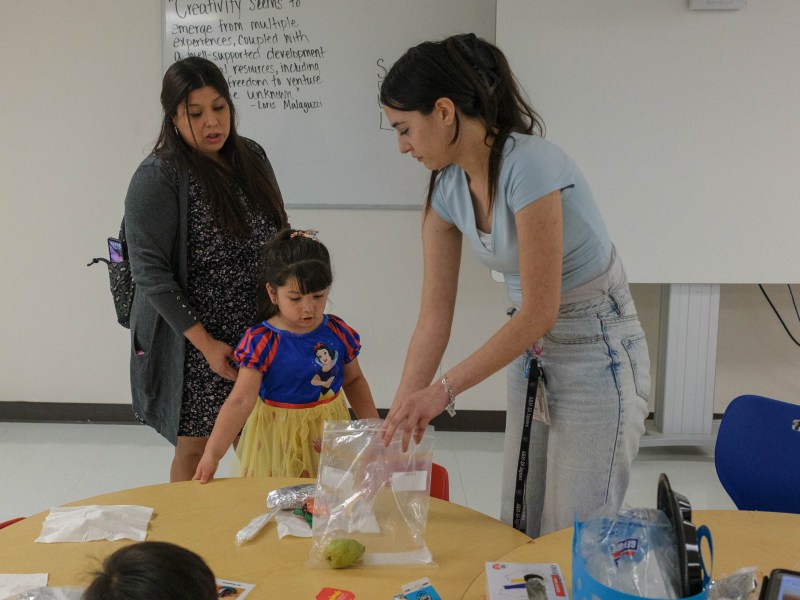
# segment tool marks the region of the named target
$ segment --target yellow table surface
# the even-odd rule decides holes
[[[203,556],[217,577],[256,584],[248,599],[271,598],[313,599],[324,586],[352,591],[359,600],[391,600],[403,584],[427,576],[444,599],[485,599],[485,562],[558,562],[569,586],[571,582],[571,528],[533,539],[490,517],[457,504],[431,499],[425,541],[436,562],[436,566],[363,568],[337,570],[306,567],[311,544],[310,538],[278,538],[273,522],[254,540],[237,547],[234,535],[255,516],[264,512],[268,491],[309,480],[271,478],[267,479],[227,478],[202,485],[196,482],[165,484],[124,490],[81,500],[66,506],[94,504],[133,504],[155,508],[147,539],[168,541],[185,546]],[[743,567],[756,566],[766,574],[775,567],[800,569],[800,515],[741,511],[694,511],[693,523],[710,527],[714,545],[713,576],[719,577]],[[34,542],[48,513],[44,511],[0,531],[0,573],[49,572],[49,585],[86,585],[92,572],[108,554],[132,541],[43,544]]]
[[[437,565],[428,567],[391,567],[346,569],[310,568],[306,566],[311,546],[311,538],[278,537],[274,523],[270,523],[254,540],[241,546],[235,544],[235,534],[254,517],[266,511],[266,495],[270,490],[309,481],[296,479],[227,478],[215,480],[205,485],[194,482],[155,485],[114,492],[71,503],[65,506],[125,504],[148,506],[155,509],[146,539],[177,543],[201,555],[217,577],[257,585],[247,598],[254,600],[272,598],[313,599],[324,586],[352,591],[358,600],[389,600],[402,590],[402,584],[427,576],[444,599],[461,598],[473,582],[483,574],[485,562],[494,560],[525,544],[530,538],[495,519],[457,504],[431,498],[424,539]],[[49,572],[48,586],[86,585],[104,557],[131,541],[103,541],[49,544],[35,543],[47,513],[43,511],[0,531],[0,573]]]
[[[742,567],[758,567],[766,576],[774,568],[787,568],[800,571],[800,515],[794,514],[728,510],[693,510],[692,521],[696,526],[706,525],[711,533],[714,552],[713,556],[712,577],[719,578],[731,574]],[[573,529],[567,528],[529,541],[513,549],[498,559],[498,562],[558,563],[571,590],[571,553]],[[465,598],[484,598],[486,581],[483,574],[469,588]],[[703,553],[705,558],[707,550],[704,545]]]

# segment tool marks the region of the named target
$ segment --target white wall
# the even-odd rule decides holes
[[[127,368],[128,332],[115,324],[104,266],[85,267],[91,257],[105,255],[105,237],[116,233],[129,178],[154,141],[159,122],[160,50],[160,0],[83,0],[79,3],[27,2],[4,2],[0,22],[0,80],[0,112],[3,116],[0,157],[0,400],[102,403],[129,403]],[[332,296],[334,309],[358,328],[364,339],[363,365],[380,407],[388,407],[399,377],[404,351],[416,317],[420,282],[419,213],[415,211],[296,210],[289,212],[293,225],[318,228],[333,254],[336,279]],[[797,400],[800,390],[796,375],[800,351],[789,342],[755,286],[722,286],[716,411],[720,412],[735,393],[754,392]],[[444,363],[447,367],[472,350],[504,321],[505,293],[469,255],[465,255],[454,336]],[[634,285],[634,292],[650,342],[654,365],[658,343],[659,285]],[[459,399],[463,409],[503,409],[504,376],[497,375]],[[783,289],[771,285],[770,291],[784,295],[784,315],[794,314]],[[745,73],[741,85],[754,84]],[[353,151],[354,170],[360,164]]]
[[[800,237],[795,234],[800,212],[797,191],[800,186],[800,71],[800,3],[795,0],[757,0],[740,10],[690,10],[688,0],[498,0],[496,41],[505,49],[514,70],[545,119],[549,137],[563,144],[580,164],[601,203],[611,233],[634,281],[653,283],[779,283],[800,280]]]

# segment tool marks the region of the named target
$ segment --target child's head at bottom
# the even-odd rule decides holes
[[[188,549],[168,542],[146,541],[126,546],[114,552],[106,558],[100,571],[96,573],[94,579],[84,592],[82,600],[215,600],[217,596],[215,579],[213,573],[201,557]]]
[[[281,312],[277,299],[279,289],[289,285],[301,295],[320,293],[329,290],[333,279],[330,258],[327,248],[316,237],[317,232],[312,230],[284,229],[276,234],[272,241],[265,246],[261,257],[258,296],[258,318],[264,321]]]

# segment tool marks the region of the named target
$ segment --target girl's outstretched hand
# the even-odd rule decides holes
[[[204,484],[213,479],[219,464],[219,460],[215,459],[206,451],[201,458],[198,464],[195,475],[193,476],[192,480],[198,480]]]
[[[383,440],[384,446],[388,447],[394,435],[398,431],[402,432],[402,448],[403,452],[407,451],[412,434],[416,443],[420,442],[424,434],[425,429],[431,420],[443,412],[448,401],[447,391],[437,381],[429,386],[411,394],[396,396],[384,422],[384,429]]]

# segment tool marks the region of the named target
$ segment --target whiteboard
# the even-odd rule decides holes
[[[547,137],[574,157],[589,180],[631,281],[638,283],[783,283],[800,281],[800,73],[800,3],[796,0],[762,0],[735,11],[691,11],[686,0],[497,0],[497,40],[547,125]]]
[[[214,61],[226,74],[238,114],[238,132],[264,145],[276,173],[287,207],[388,208],[421,208],[430,172],[409,157],[400,155],[394,131],[385,121],[378,96],[380,83],[393,62],[408,48],[420,42],[471,31],[494,42],[496,7],[495,0],[226,0],[195,2],[163,0],[163,68],[188,55],[201,55]]]

